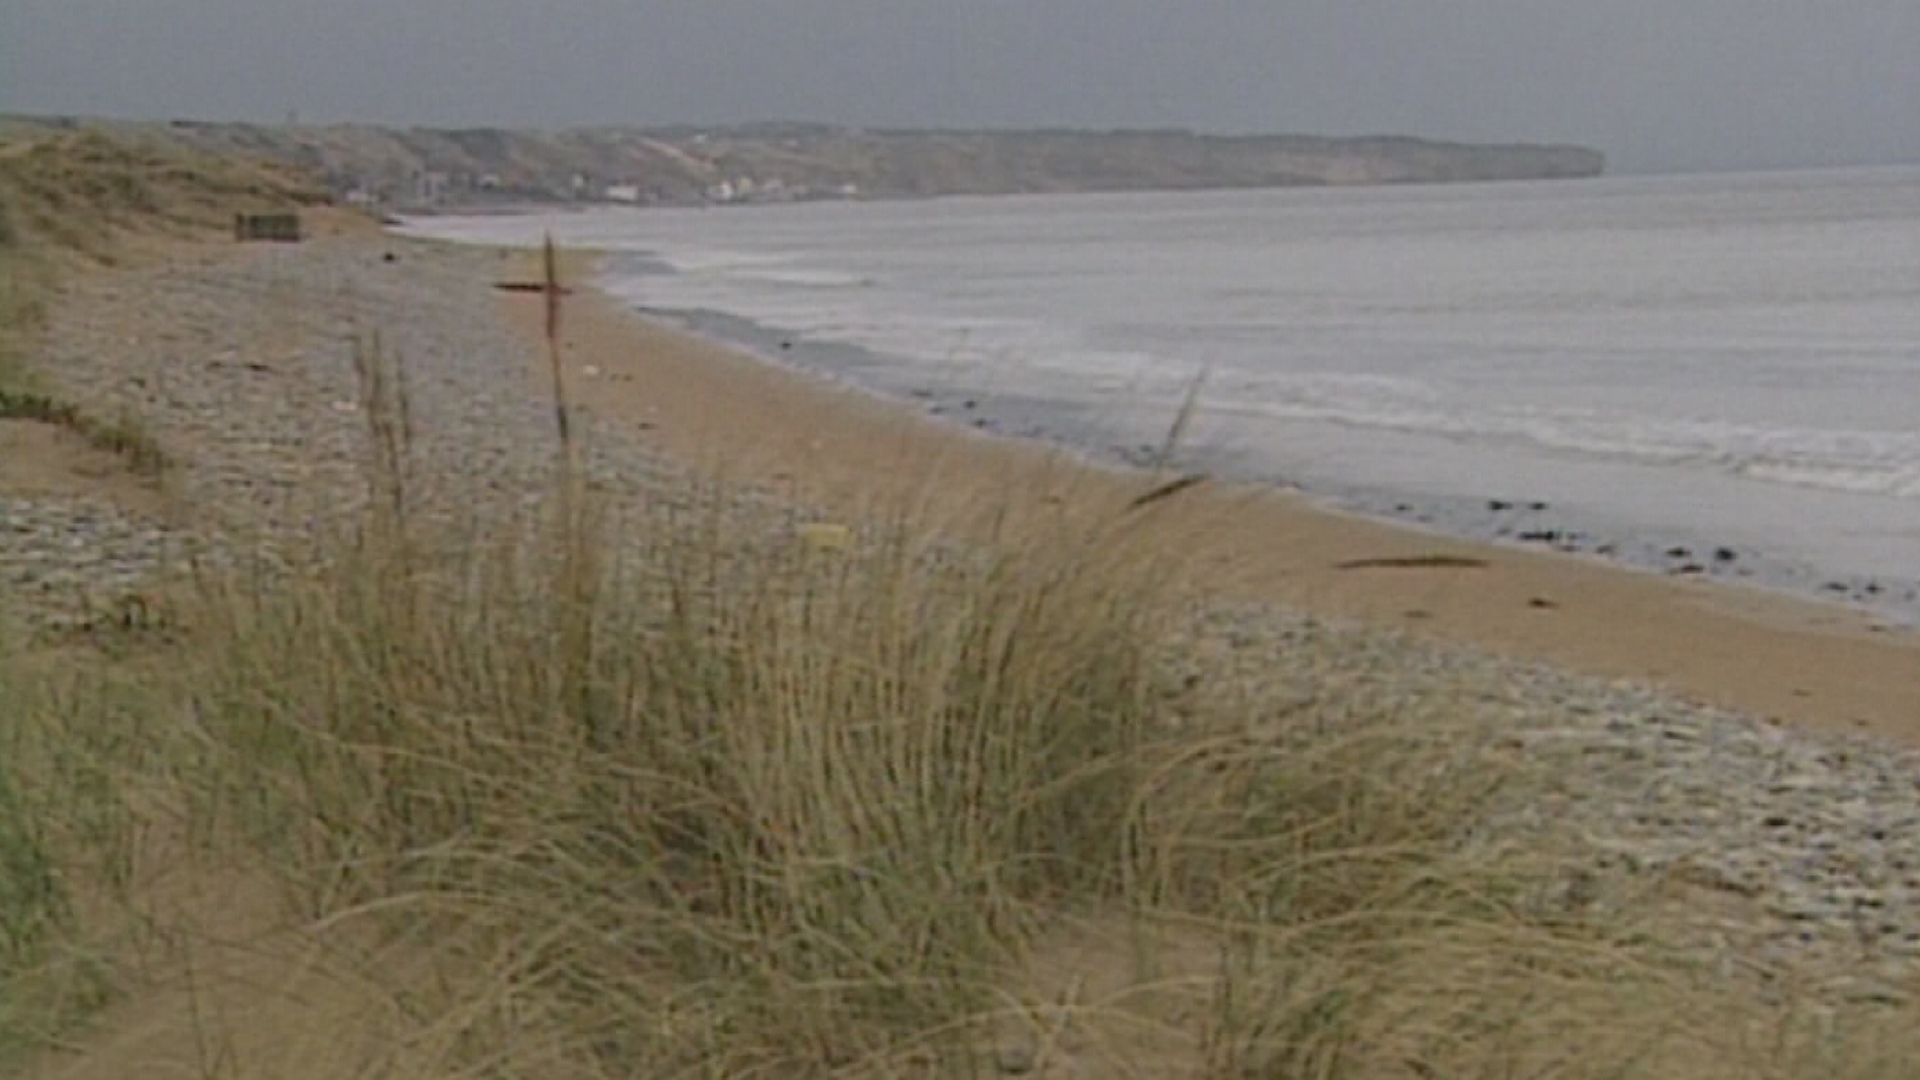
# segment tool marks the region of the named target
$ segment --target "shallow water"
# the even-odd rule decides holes
[[[1208,372],[1186,455],[1197,464],[1300,485],[1345,504],[1489,539],[1555,533],[1554,542],[1673,571],[1684,566],[1906,610],[1920,551],[1920,168],[1433,187],[977,199],[430,220],[417,228],[434,235],[496,242],[556,238],[631,253],[609,265],[608,288],[637,305],[778,352],[881,390],[919,396],[980,427],[1059,437],[1118,452],[1160,439],[1196,373]]]

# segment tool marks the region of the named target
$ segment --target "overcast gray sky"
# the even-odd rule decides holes
[[[345,120],[472,126],[701,123],[780,118],[918,126],[1187,126],[1206,130],[1415,134],[1441,138],[1578,142],[1603,148],[1621,171],[1920,161],[1920,0],[0,0],[0,110],[148,117]]]

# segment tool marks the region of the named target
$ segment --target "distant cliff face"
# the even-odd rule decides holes
[[[341,198],[397,210],[478,209],[493,204],[560,203],[675,204],[770,202],[828,198],[898,198],[946,195],[1448,182],[1591,177],[1605,169],[1601,153],[1579,147],[1451,144],[1399,137],[1340,139],[1298,136],[1210,136],[1181,131],[881,131],[788,124],[709,129],[581,129],[560,132],[404,129],[357,126],[294,127],[176,122],[171,124],[103,125],[186,144],[196,150],[261,155],[318,173]],[[4,127],[45,126],[60,122],[14,117]]]

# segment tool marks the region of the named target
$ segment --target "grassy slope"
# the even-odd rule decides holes
[[[133,416],[95,417],[51,391],[29,361],[49,287],[59,274],[115,264],[149,240],[205,238],[227,228],[233,212],[294,208],[324,201],[319,190],[271,165],[197,158],[154,144],[132,142],[84,131],[0,142],[0,419],[26,419],[58,424],[76,430],[96,446],[121,454],[135,471],[158,474],[165,466],[165,455]]]
[[[228,227],[233,212],[280,209],[317,204],[325,199],[318,189],[276,166],[264,163],[215,160],[189,155],[160,143],[128,141],[88,130],[8,143],[0,154],[0,247],[10,254],[36,250],[48,258],[112,261],[130,235],[202,235]]]
[[[1662,947],[1665,912],[1632,892],[1579,902],[1557,890],[1572,852],[1489,849],[1462,836],[1490,794],[1550,781],[1500,752],[1467,693],[1408,705],[1383,667],[1301,711],[1161,674],[1187,617],[1173,557],[1142,545],[1119,505],[998,519],[995,542],[957,553],[904,517],[888,517],[845,552],[786,541],[781,520],[644,514],[610,520],[558,487],[548,520],[524,530],[435,531],[390,503],[321,537],[282,583],[203,581],[155,634],[129,633],[81,654],[0,651],[0,1052],[33,1075],[373,1076],[690,1077],[1065,1075],[1350,1078],[1906,1077],[1912,1017],[1763,1007],[1743,984],[1688,966]],[[404,402],[370,392],[374,442]],[[369,353],[368,386],[404,386]]]

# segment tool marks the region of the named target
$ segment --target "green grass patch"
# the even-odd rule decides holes
[[[110,999],[112,980],[80,917],[77,889],[95,890],[98,897],[110,894],[101,860],[126,851],[129,834],[114,831],[127,824],[121,793],[104,767],[109,759],[91,733],[68,731],[51,725],[63,714],[47,683],[30,674],[17,644],[0,625],[0,771],[0,1065],[35,1048],[58,1044]]]
[[[111,420],[101,420],[69,402],[48,394],[0,389],[0,419],[30,420],[62,427],[79,435],[93,447],[120,456],[132,471],[141,475],[158,476],[167,470],[171,462],[157,441],[137,417],[124,412]]]
[[[45,277],[37,262],[25,253],[0,243],[0,391],[26,392],[36,388],[37,383],[30,373],[27,357],[31,344],[44,322]]]

